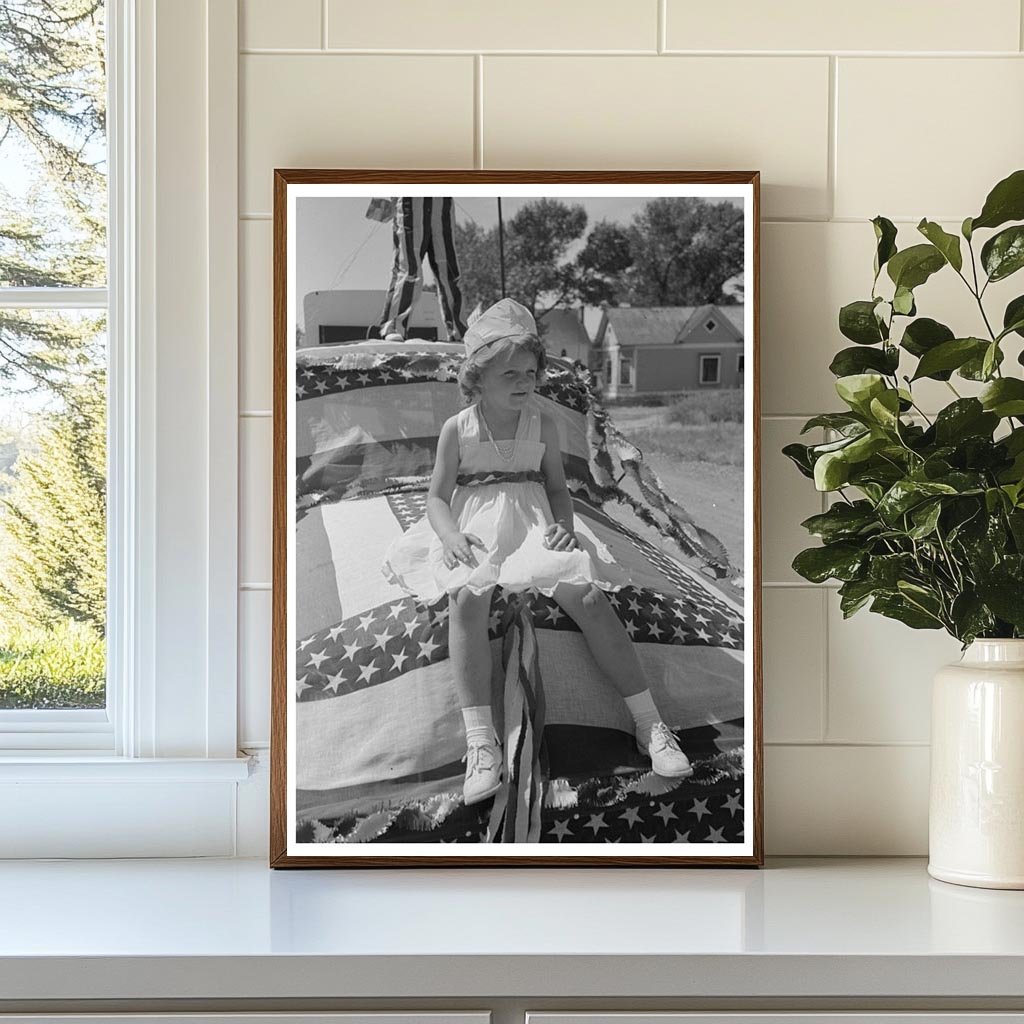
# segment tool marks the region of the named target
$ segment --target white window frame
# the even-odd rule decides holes
[[[721,354],[715,353],[702,353],[699,357],[698,382],[701,387],[709,387],[716,386],[721,384]],[[716,375],[715,380],[709,381],[704,379],[704,366],[706,360],[716,360]]]
[[[237,241],[238,19],[236,0],[205,0],[184,6],[155,0],[107,0],[110,192],[108,289],[93,290],[94,309],[106,305],[109,312],[108,541],[108,711],[28,712],[0,719],[0,856],[232,855],[236,848],[237,789],[250,767],[237,751],[238,461]],[[83,292],[79,292],[56,301],[81,309]]]

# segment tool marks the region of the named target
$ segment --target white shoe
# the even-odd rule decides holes
[[[658,721],[651,728],[649,739],[646,746],[638,737],[637,741],[641,752],[650,756],[653,770],[657,775],[668,778],[684,778],[693,774],[693,768],[686,755],[682,752],[674,735],[664,722]]]
[[[393,332],[384,336],[384,341],[393,343],[400,342],[404,342],[404,337],[401,333]]]
[[[466,763],[466,771],[464,785],[464,804],[468,806],[483,801],[498,791],[501,786],[502,760],[499,748],[494,740],[483,740],[473,739],[468,746],[466,755],[463,759]]]

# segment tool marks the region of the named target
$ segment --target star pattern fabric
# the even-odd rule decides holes
[[[295,399],[299,401],[320,398],[345,392],[377,387],[455,381],[461,360],[458,356],[432,356],[428,359],[415,353],[390,355],[366,366],[350,366],[351,359],[342,356],[335,360],[325,360],[299,367],[296,374]],[[577,412],[584,412],[588,404],[587,390],[577,374],[566,368],[549,365],[544,382],[537,387],[537,393]]]

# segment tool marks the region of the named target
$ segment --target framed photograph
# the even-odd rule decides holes
[[[758,172],[614,172],[277,170],[274,208],[274,470],[271,865],[277,867],[756,865],[762,864],[762,774],[758,406]]]

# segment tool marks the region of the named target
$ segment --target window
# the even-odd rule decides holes
[[[710,333],[714,331],[716,327],[716,322],[712,319],[708,319],[704,324],[704,329]]]
[[[737,354],[737,363],[736,368],[738,377],[742,378],[744,373],[744,353]]]
[[[701,385],[716,385],[720,383],[720,356],[716,354],[704,354],[700,356],[700,366],[699,373]]]
[[[105,3],[99,0],[42,3],[38,0],[4,0],[0,7],[0,43],[5,57],[0,96],[0,206],[8,212],[0,217],[0,721],[5,729],[45,720],[66,729],[70,724],[109,738],[106,677],[107,589],[107,104]]]
[[[633,362],[631,357],[621,356],[619,366],[619,382],[621,386],[633,387]]]

